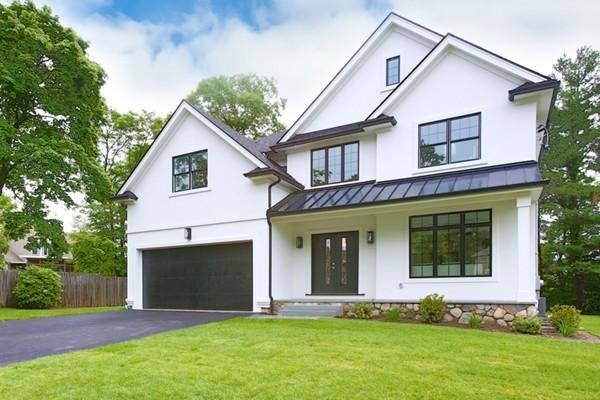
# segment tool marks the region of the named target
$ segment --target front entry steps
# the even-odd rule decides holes
[[[286,303],[282,305],[278,314],[282,317],[300,317],[304,318],[309,317],[337,317],[343,315],[343,308],[341,303],[329,303],[325,304],[313,303]]]
[[[541,324],[541,333],[544,334],[556,334],[558,333],[552,324],[547,316],[542,316],[541,318],[540,316]]]

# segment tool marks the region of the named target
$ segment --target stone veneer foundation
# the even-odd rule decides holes
[[[502,304],[480,303],[454,303],[448,302],[446,312],[441,320],[444,322],[457,322],[461,324],[468,324],[470,315],[474,312],[479,313],[483,318],[485,324],[489,324],[493,323],[499,326],[506,327],[512,326],[512,322],[516,316],[538,316],[538,311],[535,305],[531,304]],[[419,311],[420,303],[388,302],[366,302],[373,304],[373,317],[378,317],[384,312],[394,307],[398,308],[402,308],[406,310],[406,314],[405,318],[419,320],[420,316]],[[365,303],[365,302],[347,303],[349,302],[334,302],[342,304],[344,316],[352,317],[352,308],[354,304]],[[275,313],[278,313],[281,308],[286,302],[276,302],[274,303]],[[330,302],[305,302],[308,304],[333,304]]]

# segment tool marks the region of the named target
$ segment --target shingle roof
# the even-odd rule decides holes
[[[448,173],[434,174],[420,177],[380,182],[373,181],[328,188],[306,190],[289,195],[270,209],[268,214],[272,216],[319,211],[351,207],[377,205],[387,203],[416,200],[431,197],[457,195],[525,186],[535,186],[547,183],[542,177],[536,161],[525,162],[472,169]]]
[[[256,141],[249,139],[243,134],[237,131],[224,123],[205,110],[195,105],[183,100],[190,106],[216,126],[228,136],[245,149],[261,161],[278,176],[285,181],[297,187],[304,188],[290,175],[286,171],[283,167],[268,158],[264,153],[270,150],[270,144],[277,141],[282,136],[276,136],[272,138],[268,136],[260,140]],[[283,135],[283,132],[275,134],[276,135]]]

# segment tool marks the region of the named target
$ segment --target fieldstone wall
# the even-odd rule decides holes
[[[535,305],[521,304],[479,304],[473,303],[469,304],[463,303],[459,304],[455,303],[447,303],[447,310],[442,319],[445,322],[456,322],[462,324],[468,324],[471,313],[477,313],[482,316],[485,324],[494,324],[504,327],[510,327],[515,316],[536,316],[538,311]],[[389,303],[372,303],[374,307],[373,312],[373,317],[377,317],[386,311],[393,307],[406,309],[406,318],[420,320],[419,307],[420,303]],[[354,303],[343,303],[344,316],[351,317]]]

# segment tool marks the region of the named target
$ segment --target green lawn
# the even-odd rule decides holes
[[[3,397],[13,399],[49,398],[54,399],[235,399],[242,398],[265,399],[391,399],[407,398],[430,399],[446,398],[455,399],[597,399],[600,391],[600,345],[565,341],[522,335],[422,325],[346,320],[290,320],[235,319],[181,330],[100,348],[50,357],[0,368],[0,379]]]
[[[124,307],[83,307],[79,308],[61,308],[45,310],[29,310],[9,308],[0,308],[0,321],[16,320],[47,317],[94,313],[120,310]]]
[[[581,322],[581,326],[587,330],[589,332],[597,336],[600,336],[600,316],[596,316],[584,315],[583,314]]]

